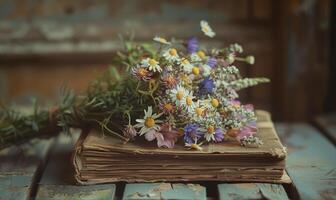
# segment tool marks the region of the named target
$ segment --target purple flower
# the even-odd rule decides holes
[[[196,37],[193,37],[189,39],[188,42],[187,46],[188,50],[188,51],[190,54],[195,53],[198,49],[198,41]]]
[[[208,59],[207,65],[208,65],[212,68],[217,64],[217,60],[214,58],[212,57]]]
[[[213,92],[215,85],[213,80],[208,77],[206,78],[201,82],[199,87],[200,93],[201,95],[205,95],[210,94]]]
[[[250,122],[245,126],[240,129],[236,137],[237,140],[239,141],[245,137],[248,137],[253,135],[256,134],[258,129],[257,130],[257,125],[256,121],[252,121]]]
[[[184,141],[189,144],[193,143],[195,140],[200,138],[201,136],[201,134],[197,131],[198,127],[196,124],[189,124],[185,126],[184,131]]]
[[[224,137],[224,133],[222,129],[220,128],[216,128],[214,136],[216,142],[221,142],[222,141]]]

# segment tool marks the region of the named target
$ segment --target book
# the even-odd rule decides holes
[[[285,171],[286,150],[281,143],[275,130],[269,112],[258,110],[257,115],[258,137],[263,141],[263,145],[259,147],[251,147],[241,146],[237,141],[229,141],[222,143],[215,143],[204,145],[202,151],[195,151],[187,150],[183,144],[176,144],[175,148],[170,149],[166,148],[158,148],[153,144],[149,142],[145,143],[140,141],[127,143],[117,138],[104,135],[94,130],[82,135],[76,143],[73,155],[73,163],[75,171],[75,178],[79,184],[91,184],[115,182],[123,181],[128,182],[147,182],[170,181],[216,181],[239,182],[258,182],[287,183],[291,181]]]

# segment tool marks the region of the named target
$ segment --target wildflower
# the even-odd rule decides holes
[[[246,63],[251,64],[249,65],[253,65],[255,63],[255,59],[254,56],[247,56],[245,59]]]
[[[203,64],[205,65],[202,65],[202,69],[203,75],[204,76],[206,77],[210,75],[211,73],[212,68],[208,65],[207,64]]]
[[[175,106],[171,103],[169,102],[161,102],[159,106],[161,110],[165,113],[172,113],[174,109]]]
[[[210,57],[207,62],[207,65],[211,67],[212,68],[217,64],[217,60],[215,58],[211,57]]]
[[[230,63],[224,59],[218,59],[217,61],[218,65],[223,66],[221,67],[226,67],[230,65]]]
[[[162,69],[159,65],[158,61],[154,60],[156,59],[147,58],[145,60],[144,58],[141,62],[142,66],[147,67],[148,67],[149,70],[155,72],[161,72],[162,70]]]
[[[229,50],[233,52],[242,53],[243,51],[243,50],[242,46],[236,43],[232,44],[231,44],[229,48]]]
[[[163,55],[163,56],[167,61],[172,62],[179,61],[179,56],[176,49],[175,48],[171,48],[167,50]]]
[[[228,63],[228,64],[232,64],[235,60],[235,54],[231,53],[227,55],[226,60]]]
[[[215,86],[214,81],[208,77],[206,78],[200,83],[199,88],[200,94],[203,95],[212,94],[214,90]]]
[[[200,107],[196,107],[195,110],[195,114],[199,117],[203,116],[204,114],[204,109]]]
[[[221,128],[215,128],[215,126],[213,125],[208,125],[206,129],[201,128],[200,130],[204,133],[204,136],[205,138],[208,142],[213,141],[219,142],[223,140],[224,136],[224,133]]]
[[[159,43],[168,45],[172,44],[169,42],[164,38],[156,36],[156,37],[153,38],[153,40]]]
[[[198,41],[196,37],[193,37],[189,39],[188,42],[187,47],[188,51],[190,54],[195,53],[198,49]]]
[[[211,101],[211,105],[216,108],[219,106],[219,101],[215,98],[214,97]]]
[[[162,82],[165,87],[170,89],[176,86],[178,81],[177,80],[174,75],[168,73],[161,77]]]
[[[153,74],[153,73],[148,70],[147,68],[143,67],[142,68],[139,64],[138,66],[132,68],[131,72],[137,79],[145,81],[149,81],[151,78]]]
[[[181,104],[185,99],[185,97],[189,95],[190,92],[185,88],[180,85],[177,85],[176,88],[173,89],[169,91],[172,100],[177,104],[175,105],[181,105]]]
[[[193,93],[189,93],[189,94],[185,96],[184,100],[181,102],[181,106],[187,110],[188,112],[192,112],[190,111],[194,110],[195,106],[195,102],[194,104],[193,99],[194,98],[192,94]]]
[[[239,141],[245,137],[253,136],[253,135],[257,133],[258,129],[257,126],[256,121],[250,121],[247,125],[243,126],[238,132],[236,136],[236,139]]]
[[[152,130],[148,132],[145,136],[145,139],[149,141],[153,141],[155,138],[157,141],[157,143],[158,147],[162,147],[173,148],[177,140],[178,132],[177,130],[172,129],[171,125],[167,123],[166,123],[162,125],[159,130]]]
[[[191,81],[188,75],[184,74],[181,74],[180,76],[180,80],[184,83],[182,84],[188,85]]]
[[[188,59],[184,58],[182,58],[181,61],[180,65],[182,66],[184,71],[188,73],[190,73],[193,67],[190,63]]]
[[[201,50],[197,52],[197,55],[200,57],[198,58],[205,59],[206,57],[206,56],[204,52],[204,51]]]
[[[207,21],[203,20],[200,22],[201,29],[204,33],[205,35],[212,38],[213,37],[216,35],[214,31],[212,30]]]
[[[200,73],[200,71],[198,67],[194,66],[192,69],[192,73],[196,76],[198,76]]]
[[[136,122],[139,122],[133,127],[137,128],[141,128],[139,134],[142,135],[147,133],[152,130],[159,130],[160,126],[157,124],[162,123],[162,121],[157,119],[158,118],[162,115],[162,113],[158,114],[153,114],[152,107],[153,106],[149,106],[147,112],[145,109],[144,111],[145,115],[143,119],[137,119]]]
[[[124,128],[122,132],[125,137],[131,139],[132,139],[137,135],[137,131],[135,130],[134,126],[133,126],[129,124],[130,125],[128,125]]]
[[[202,143],[197,144],[197,140],[196,139],[194,143],[185,143],[185,147],[189,147],[190,150],[197,150],[201,151],[204,149],[201,147]]]
[[[200,139],[202,136],[200,132],[197,130],[199,129],[198,125],[194,124],[187,124],[184,128],[184,139],[185,143],[191,144],[192,143],[198,139]]]

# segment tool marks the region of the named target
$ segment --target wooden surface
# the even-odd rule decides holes
[[[181,184],[159,183],[138,183],[134,184],[127,184],[124,191],[123,196],[123,200],[127,200],[150,199],[155,199],[159,200],[164,199],[179,199],[182,197],[186,200],[194,200],[192,199],[206,200],[206,188],[198,184]]]
[[[336,153],[335,146],[315,128],[307,124],[291,124],[277,123],[276,128],[283,142],[288,148],[288,156],[286,169],[294,184],[244,183],[206,182],[180,183],[133,183],[129,184],[121,183],[84,186],[74,185],[70,160],[74,142],[78,135],[72,138],[63,135],[49,140],[35,140],[32,145],[26,144],[16,147],[8,148],[0,152],[0,200],[15,199],[61,200],[65,199],[76,200],[82,199],[86,200],[129,199],[224,199],[286,199],[336,199],[336,179],[335,175],[336,159]]]
[[[294,189],[296,190],[297,195],[303,199],[336,199],[336,151],[335,146],[322,135],[320,134],[318,130],[307,124],[277,124],[278,133],[283,140],[284,144],[287,145],[289,154],[287,160],[286,169],[293,182]]]
[[[264,184],[254,183],[230,184],[226,183],[224,184],[220,184],[218,185],[219,195],[219,199],[222,200],[233,200],[238,199],[242,200],[253,199],[262,199],[283,200],[288,200],[288,198],[287,194],[282,185],[276,184]]]
[[[315,118],[315,122],[318,127],[326,136],[327,137],[335,144],[336,144],[336,113],[332,113],[330,114],[322,115]]]

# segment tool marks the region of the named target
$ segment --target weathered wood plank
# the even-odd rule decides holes
[[[280,200],[284,200],[288,199],[288,197],[282,185],[276,184],[267,184],[251,183],[248,183],[244,184],[219,184],[218,186],[219,198],[221,200],[233,200],[238,199],[242,200],[253,199],[265,199]]]
[[[286,169],[293,182],[297,192],[294,195],[294,199],[297,194],[299,198],[304,199],[336,199],[336,150],[333,144],[331,143],[316,130],[311,126],[307,124],[276,124],[276,128],[280,137],[281,137],[283,142],[288,148],[288,153]]]
[[[206,188],[200,185],[196,184],[181,184],[159,183],[137,183],[135,184],[127,184],[125,188],[123,196],[123,200],[147,199],[155,200],[158,199],[173,199],[177,200],[181,199],[186,200],[190,199],[206,200]]]
[[[35,191],[36,187],[36,181],[41,174],[40,170],[43,166],[47,156],[48,150],[52,142],[52,139],[44,140],[36,139],[27,143],[16,146],[9,147],[0,151],[0,199],[28,199],[31,194]]]
[[[332,114],[323,115],[316,118],[315,121],[316,124],[330,140],[335,144],[336,144],[336,113],[332,113]]]
[[[91,199],[98,200],[109,200],[114,199],[115,191],[115,184],[111,184],[91,186],[81,186],[75,185],[75,182],[73,176],[74,173],[71,164],[71,155],[73,150],[74,144],[77,140],[80,134],[78,133],[72,135],[72,137],[61,135],[58,137],[56,143],[52,149],[50,157],[45,170],[43,173],[37,192],[36,199],[39,200],[46,200],[51,199],[56,200],[71,199],[69,200],[82,199],[87,200]]]

